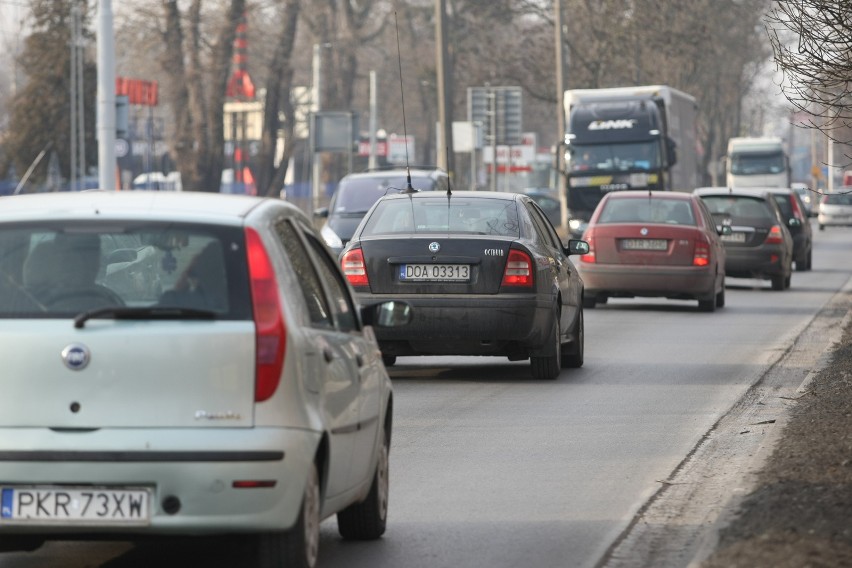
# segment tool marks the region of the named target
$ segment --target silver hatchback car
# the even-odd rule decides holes
[[[0,209],[0,356],[4,389],[0,408],[0,549],[34,549],[47,539],[239,534],[251,543],[255,566],[316,565],[321,519],[336,514],[340,533],[344,538],[371,539],[383,535],[386,523],[393,392],[371,326],[404,326],[412,317],[407,304],[388,302],[357,308],[345,279],[306,215],[282,200],[195,193],[95,192],[4,197]]]

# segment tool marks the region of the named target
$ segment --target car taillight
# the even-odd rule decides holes
[[[350,285],[355,286],[368,286],[369,282],[363,255],[361,249],[353,249],[344,254],[341,260],[341,268]]]
[[[594,248],[594,240],[593,236],[591,232],[587,232],[584,236],[584,240],[588,243],[589,247],[589,252],[586,254],[580,256],[580,261],[588,263],[596,263],[596,258]]]
[[[804,221],[804,215],[799,207],[798,202],[795,196],[792,193],[789,197],[794,217],[800,221]]]
[[[708,242],[701,240],[696,240],[695,244],[693,262],[693,266],[701,266],[701,267],[709,265],[710,259],[710,248]]]
[[[768,234],[765,240],[765,244],[783,244],[783,237],[781,229],[779,225],[773,225]]]
[[[258,233],[254,229],[246,228],[246,243],[254,320],[256,331],[256,361],[255,402],[261,402],[270,398],[276,390],[281,378],[286,347],[286,332],[280,302],[277,283],[271,261]]]
[[[520,250],[510,249],[502,281],[501,286],[529,287],[533,286],[533,266],[531,258],[528,254]]]

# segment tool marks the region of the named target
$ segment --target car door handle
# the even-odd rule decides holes
[[[323,351],[323,355],[326,362],[329,363],[334,359],[334,353],[332,349],[328,347],[324,347]]]

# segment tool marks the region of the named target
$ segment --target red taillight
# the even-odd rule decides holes
[[[781,229],[779,225],[774,225],[770,230],[765,240],[765,244],[783,244],[783,237]]]
[[[520,250],[510,249],[501,285],[502,286],[529,287],[533,286],[533,266],[531,258],[528,254]]]
[[[589,253],[580,256],[580,261],[588,263],[596,263],[596,258],[594,248],[594,241],[592,233],[590,231],[585,234],[583,239],[588,243],[589,247]]]
[[[368,286],[369,282],[363,255],[361,249],[352,249],[345,254],[341,260],[341,268],[350,285],[355,286]]]
[[[791,204],[793,214],[795,218],[801,221],[804,221],[804,215],[799,207],[798,202],[795,195],[791,194],[789,197]]]
[[[269,399],[274,393],[280,381],[283,367],[286,344],[286,336],[277,285],[272,265],[266,250],[257,232],[248,227],[245,231],[253,311],[256,333],[256,364],[255,401],[259,402]]]
[[[693,265],[701,267],[709,265],[710,259],[710,248],[707,242],[700,240],[696,240],[695,244],[693,261]]]

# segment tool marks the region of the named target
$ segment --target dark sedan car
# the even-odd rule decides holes
[[[456,192],[423,192],[388,195],[380,198],[366,216],[340,257],[342,268],[362,304],[387,299],[407,300],[417,313],[409,326],[390,333],[375,330],[386,364],[393,364],[397,356],[424,355],[471,355],[504,356],[512,360],[530,359],[533,376],[538,379],[555,379],[563,367],[581,367],[584,358],[583,283],[568,256],[589,252],[586,242],[571,239],[565,247],[543,212],[529,197],[514,193],[460,191]]]
[[[608,297],[663,297],[671,299],[698,300],[699,310],[711,312],[725,304],[725,248],[718,235],[731,231],[726,227],[718,227],[700,198],[696,195],[674,192],[619,191],[608,193],[599,204],[591,218],[584,237],[590,247],[590,253],[580,257],[579,268],[586,287],[584,308],[593,308],[597,302],[605,302]]]
[[[812,228],[808,218],[805,206],[800,196],[794,189],[784,188],[771,188],[767,190],[772,193],[785,221],[793,239],[793,253],[796,271],[807,271],[811,269],[812,261]]]
[[[772,192],[768,189],[711,187],[698,189],[694,192],[701,197],[717,222],[731,227],[731,234],[722,237],[727,252],[726,273],[727,277],[769,279],[773,290],[780,291],[790,287],[793,258],[793,239]]]

